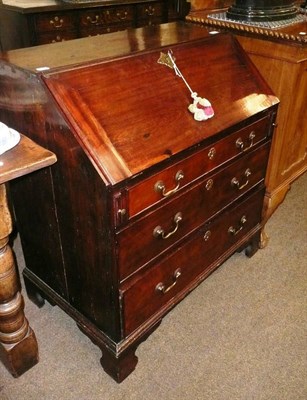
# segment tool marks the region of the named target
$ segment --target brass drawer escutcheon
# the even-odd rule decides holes
[[[160,293],[165,294],[171,290],[177,283],[178,279],[181,275],[181,269],[179,268],[177,269],[176,269],[173,275],[173,282],[170,286],[166,287],[164,283],[161,282],[157,284],[155,291],[160,292]]]
[[[231,225],[228,229],[228,233],[234,236],[236,235],[243,229],[244,225],[247,221],[247,219],[245,215],[243,215],[240,220],[238,229],[232,226]]]
[[[242,152],[245,151],[246,151],[253,146],[254,142],[254,138],[256,137],[255,132],[256,131],[251,131],[248,138],[249,142],[249,144],[246,148],[244,143],[241,137],[236,140],[236,147],[240,149]]]
[[[157,226],[154,230],[153,232],[153,236],[157,238],[160,237],[163,239],[166,239],[173,235],[178,230],[179,226],[179,224],[182,220],[182,214],[183,213],[179,212],[174,216],[173,222],[174,220],[175,225],[174,229],[168,233],[166,234],[164,230],[163,230],[161,226]]]
[[[53,39],[51,43],[55,43],[65,41],[65,39],[58,35],[57,35],[55,39]]]
[[[242,184],[241,185],[239,181],[236,177],[232,178],[231,183],[231,185],[236,187],[239,190],[241,190],[247,186],[249,182],[249,179],[248,179],[251,175],[251,171],[248,167],[245,172],[244,174],[246,178],[246,182]]]
[[[203,237],[204,240],[207,241],[210,239],[211,235],[211,231],[209,230],[207,231],[206,231]]]
[[[166,189],[165,184],[161,181],[156,182],[154,186],[154,190],[159,193],[161,193],[163,197],[167,197],[177,192],[180,186],[180,181],[184,178],[184,174],[181,170],[177,172],[175,176],[175,183],[177,183],[175,187],[176,188],[170,189],[172,190],[166,191]]]
[[[211,190],[213,186],[214,181],[212,180],[214,179],[209,179],[206,183],[205,187],[207,191]]]
[[[215,157],[216,153],[216,149],[214,147],[210,148],[210,149],[208,153],[208,158],[211,160]]]

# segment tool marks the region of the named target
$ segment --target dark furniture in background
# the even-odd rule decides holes
[[[134,27],[140,27],[148,25],[154,25],[184,18],[188,11],[187,3],[183,0],[128,0],[124,1],[116,0],[96,2],[65,3],[60,1],[52,0],[39,1],[35,0],[21,3],[11,0],[3,0],[4,4],[0,4],[0,34],[2,51],[19,48],[58,42],[112,32]]]
[[[101,365],[118,383],[131,373],[137,364],[136,347],[156,328],[167,313],[217,267],[235,252],[245,249],[249,257],[257,251],[262,227],[262,212],[265,189],[264,181],[273,133],[278,101],[233,37],[228,34],[211,35],[206,29],[192,24],[172,23],[95,37],[7,52],[1,56],[0,99],[0,119],[28,132],[32,137],[57,154],[58,162],[49,169],[34,175],[30,179],[18,179],[12,188],[15,209],[26,262],[24,277],[29,297],[41,306],[44,298],[63,308],[102,351]],[[189,90],[173,70],[157,62],[161,53],[172,50],[178,66],[192,88],[211,101],[215,111],[214,118],[201,122],[195,121],[187,106],[192,102]]]
[[[295,1],[291,0],[271,0],[267,1],[259,0],[235,0],[231,6],[227,11],[227,16],[232,19],[236,20],[247,21],[268,21],[266,20],[275,21],[285,19],[293,18],[296,13],[296,8]]]
[[[272,28],[265,26],[258,26],[252,23],[247,26],[246,21],[229,21],[220,19],[219,11],[215,9],[215,13],[210,12],[206,9],[202,9],[203,4],[198,4],[199,9],[194,7],[186,18],[190,22],[200,24],[214,30],[225,31],[235,34],[237,39],[269,85],[280,100],[280,105],[277,120],[277,133],[274,137],[266,179],[267,192],[264,213],[264,219],[268,219],[283,201],[293,181],[307,171],[307,125],[306,104],[307,82],[307,18],[297,12],[297,19],[291,23],[286,19],[287,25],[276,25]],[[264,235],[263,246],[266,242],[266,235]],[[214,14],[218,14],[218,18],[213,18]],[[268,7],[270,2],[265,3]],[[277,1],[271,3],[276,5]],[[296,2],[298,6],[301,2]],[[242,3],[248,3],[243,0]],[[225,12],[224,8],[221,12]]]

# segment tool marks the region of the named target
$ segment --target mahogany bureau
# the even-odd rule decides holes
[[[140,28],[129,33],[119,32],[104,36],[11,51],[3,54],[0,61],[0,118],[16,128],[26,130],[32,137],[57,155],[58,163],[26,180],[20,179],[13,184],[13,199],[26,262],[24,277],[28,294],[37,304],[43,305],[45,299],[63,308],[77,323],[79,327],[102,351],[101,363],[106,372],[119,382],[132,372],[137,363],[136,348],[160,323],[163,316],[234,252],[244,250],[251,256],[258,248],[262,220],[261,216],[265,190],[264,181],[278,104],[277,99],[231,35],[227,34],[210,35],[206,29],[182,23],[172,23],[153,27]],[[187,109],[192,100],[187,87],[171,68],[156,61],[171,50],[178,67],[192,89],[211,101],[215,114],[212,118],[198,123]]]

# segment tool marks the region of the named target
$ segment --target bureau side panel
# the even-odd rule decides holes
[[[59,130],[55,125],[47,127],[53,137],[53,142],[57,147],[58,167],[54,175],[54,188],[65,269],[70,304],[109,336],[114,339],[119,337],[119,320],[116,291],[114,281],[116,277],[112,267],[112,250],[114,246],[110,227],[110,223],[112,218],[108,211],[110,207],[111,195],[84,152],[65,124]]]
[[[14,205],[28,272],[43,293],[48,291],[48,297],[56,303],[61,299],[61,306],[67,311],[76,310],[112,338],[117,337],[119,331],[118,314],[116,314],[118,296],[113,291],[113,278],[110,249],[112,245],[109,235],[109,224],[107,188],[81,148],[63,118],[53,99],[45,89],[38,77],[7,65],[0,65],[0,88],[2,95],[0,101],[0,119],[9,126],[29,136],[38,143],[54,152],[57,156],[57,163],[50,168],[38,172],[13,182],[12,189]]]
[[[42,279],[63,297],[67,299],[67,290],[63,265],[60,238],[56,213],[53,189],[51,168],[47,168],[18,179],[11,182],[11,187],[17,219],[25,256],[27,264],[36,275]],[[48,143],[45,131],[45,110],[47,102],[47,98],[41,87],[38,79],[7,64],[0,64],[0,120],[12,128],[30,137],[41,145],[48,148]]]

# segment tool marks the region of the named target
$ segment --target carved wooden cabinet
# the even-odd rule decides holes
[[[222,21],[208,17],[208,11],[200,9],[189,13],[187,20],[204,24],[215,30],[226,30],[236,35],[239,42],[254,64],[280,100],[280,107],[276,123],[277,129],[273,142],[266,179],[266,203],[264,216],[267,220],[283,201],[292,183],[300,176],[307,171],[307,125],[306,104],[307,82],[307,34],[305,16],[297,14],[297,22],[273,28],[247,25],[238,21]]]
[[[278,101],[232,36],[227,34],[210,35],[206,29],[180,22],[132,30],[130,38],[123,32],[58,44],[8,52],[2,56],[0,67],[0,118],[18,129],[23,128],[34,138],[57,154],[58,163],[28,179],[16,181],[12,189],[13,200],[27,265],[24,274],[28,295],[41,306],[44,298],[63,308],[101,349],[103,369],[120,383],[137,365],[136,348],[159,324],[163,316],[234,252],[245,249],[250,256],[258,249],[265,188],[264,183]],[[172,50],[178,66],[191,87],[212,102],[215,112],[214,118],[198,123],[188,109],[191,99],[189,90],[173,70],[157,62],[161,54]]]
[[[172,0],[132,0],[124,1],[112,0],[106,3],[102,1],[67,3],[53,0],[20,2],[13,0],[4,0],[0,7],[0,41],[2,50],[8,50],[17,48],[59,42],[84,37],[93,36],[135,27],[160,24],[171,19],[180,19],[181,11],[176,12]]]

